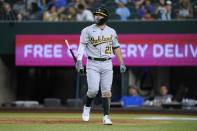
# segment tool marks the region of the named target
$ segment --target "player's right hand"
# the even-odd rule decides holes
[[[76,67],[77,72],[80,72],[80,70],[83,70],[84,66],[83,68],[82,61],[81,60],[77,60],[76,64],[75,68]]]

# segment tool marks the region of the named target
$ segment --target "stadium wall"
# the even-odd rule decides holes
[[[18,77],[28,74],[30,68],[21,67],[15,68],[15,38],[16,34],[80,34],[81,30],[92,23],[88,22],[27,22],[0,22],[0,73],[0,100],[1,98],[0,104],[14,100],[18,99],[22,99],[27,100],[35,97],[30,97],[30,95],[34,95],[31,90],[35,90],[33,84],[31,88],[29,84],[34,80],[24,80],[25,77]],[[188,20],[186,21],[154,21],[150,22],[136,21],[121,22],[115,21],[108,22],[108,25],[116,29],[118,34],[188,34],[197,33],[196,26],[197,28],[197,20]],[[63,74],[64,78],[63,76],[57,78],[63,78],[55,83],[61,83],[58,85],[56,85],[56,89],[52,90],[47,94],[49,94],[55,90],[60,89],[53,95],[60,97],[63,101],[66,98],[72,98],[76,96],[73,93],[76,85],[75,80],[76,82],[76,75],[71,72],[75,72],[74,68],[69,68],[68,70],[72,69],[69,74],[66,70]],[[166,77],[164,78],[158,78],[156,83],[154,83],[154,87],[158,87],[159,83],[159,80],[163,80],[165,79],[168,84],[170,77]],[[47,93],[46,92],[37,95],[37,100],[41,101],[46,96],[42,95]],[[48,89],[40,89],[41,86],[35,86],[39,89],[37,92],[45,91]],[[59,69],[61,73],[54,75],[54,78],[61,75],[63,70]],[[63,82],[67,77],[70,78],[67,82]],[[52,72],[50,68],[45,70]],[[164,75],[158,74],[155,76],[162,76]],[[48,81],[45,81],[44,84],[48,84]],[[43,67],[39,70],[43,71]],[[54,73],[58,71],[54,69]],[[63,88],[66,84],[67,88]],[[170,74],[165,74],[168,76]],[[58,82],[62,81],[63,83]],[[20,84],[23,83],[23,85]]]
[[[0,22],[0,37],[1,43],[0,54],[14,54],[15,50],[15,35],[18,34],[80,34],[81,30],[85,27],[93,23],[89,22]],[[197,20],[188,20],[186,21],[153,21],[149,22],[141,21],[130,21],[124,22],[114,21],[108,22],[108,25],[112,27],[116,30],[119,35],[119,33],[126,34],[177,34],[175,33],[182,34],[193,33],[197,33],[197,31],[195,27],[197,27]]]

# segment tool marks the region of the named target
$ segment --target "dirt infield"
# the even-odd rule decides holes
[[[186,115],[197,116],[197,111],[193,110],[152,110],[128,109],[122,109],[116,108],[118,109],[111,109],[110,113],[111,112],[113,114],[157,114],[174,115]],[[16,109],[12,108],[8,109],[0,108],[0,113],[65,113],[80,113],[82,112],[82,108],[78,109],[69,108],[51,109],[44,109],[46,108],[40,109],[22,109]],[[95,109],[90,112],[94,113],[103,113],[103,110],[101,109]]]
[[[86,124],[84,123],[88,124],[92,124],[92,123],[96,124],[100,124],[102,123],[102,119],[92,119],[88,122],[85,122],[80,119],[76,118],[28,118],[10,117],[12,118],[8,117],[0,117],[0,124]],[[168,123],[168,121],[161,121],[145,120],[129,120],[117,119],[113,119],[113,123],[116,124],[116,123],[123,124],[123,123],[126,124],[135,124],[152,123]]]

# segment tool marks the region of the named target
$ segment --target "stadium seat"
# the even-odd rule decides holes
[[[66,106],[69,107],[82,107],[83,105],[83,101],[80,99],[67,99],[67,103]]]
[[[22,107],[29,108],[38,107],[39,106],[39,102],[37,101],[29,101],[25,100],[27,101],[16,101],[12,102],[12,105],[16,107]]]
[[[61,100],[57,98],[45,98],[44,101],[44,106],[49,107],[60,107],[61,105]]]

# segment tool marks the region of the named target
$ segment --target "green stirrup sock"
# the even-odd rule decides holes
[[[86,96],[86,107],[90,107],[92,102],[93,98],[88,98],[90,97]]]
[[[102,98],[103,102],[102,100],[103,104],[102,102],[104,111],[104,116],[107,115],[109,115],[110,111],[110,106],[111,98],[110,97],[109,97]]]

